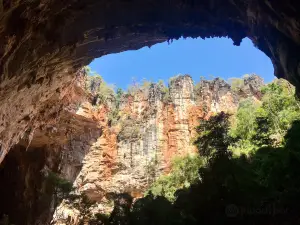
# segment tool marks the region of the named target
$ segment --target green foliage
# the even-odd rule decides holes
[[[297,200],[300,196],[300,170],[299,143],[298,139],[300,132],[300,122],[296,121],[285,137],[285,147],[274,148],[270,146],[260,148],[252,153],[247,157],[241,153],[239,157],[232,158],[228,155],[213,155],[210,159],[209,164],[205,167],[200,168],[200,174],[201,178],[200,182],[194,184],[189,188],[180,191],[177,195],[177,199],[174,205],[174,211],[179,209],[185,224],[289,224],[293,224],[297,221],[300,205]],[[248,142],[251,140],[244,140]]]
[[[160,79],[157,83],[158,86],[162,87],[166,87],[166,86],[164,82],[165,81]]]
[[[244,74],[242,77],[243,80],[244,78],[244,80],[252,76],[253,75],[248,74]]]
[[[295,97],[295,90],[287,81],[281,80],[276,80],[276,81],[266,86],[261,90],[264,95],[262,100],[263,102],[260,112],[261,117],[266,117],[270,124],[270,133],[275,136],[278,135],[282,138],[286,132],[290,127],[293,121],[300,118],[300,110],[299,103]],[[276,141],[282,141],[282,139]]]
[[[244,80],[239,78],[229,78],[229,81],[228,79],[230,86],[231,84],[231,88],[233,91],[237,91],[243,88],[244,86]]]
[[[256,151],[258,148],[258,146],[254,144],[251,140],[247,139],[241,139],[231,144],[228,148],[233,154],[234,155],[240,157],[242,155],[247,155],[252,152]]]
[[[256,131],[252,137],[252,141],[255,145],[263,147],[264,146],[270,146],[273,144],[273,140],[271,139],[270,128],[270,121],[265,117],[257,117],[255,121],[256,129]]]
[[[142,83],[141,87],[145,89],[147,88],[151,88],[150,87],[152,83],[153,82],[146,80],[145,77],[142,81]]]
[[[248,99],[240,103],[237,114],[233,118],[233,122],[230,130],[230,134],[233,138],[238,139],[238,142],[231,146],[232,151],[238,154],[242,152],[248,154],[249,152],[264,146],[276,146],[281,145],[285,134],[290,127],[293,121],[300,118],[300,112],[299,103],[295,97],[295,90],[289,83],[283,80],[277,80],[269,84],[262,88],[263,97],[261,103],[256,103],[252,100]]]
[[[164,86],[161,87],[162,97],[162,102],[166,104],[171,103],[169,102],[173,102],[172,101],[170,94],[170,91],[168,87]]]
[[[110,110],[108,114],[108,120],[110,125],[113,125],[118,124],[117,123],[120,118],[119,111],[121,100],[121,99],[124,94],[123,90],[119,87],[116,92],[114,86],[110,85],[107,84],[100,75],[95,72],[91,71],[90,67],[85,67],[86,74],[88,75],[86,78],[86,85],[85,87],[87,92],[91,93],[93,97],[92,104],[97,106],[103,104],[104,104],[110,107]]]
[[[240,104],[238,111],[235,117],[233,125],[230,132],[231,136],[240,140],[240,142],[245,142],[247,139],[248,147],[243,149],[243,153],[245,149],[253,150],[263,146],[277,146],[281,144],[284,136],[294,120],[300,118],[299,104],[294,95],[295,91],[286,81],[281,80],[277,80],[269,84],[262,89],[263,96],[261,104],[256,104],[254,101],[248,100]],[[235,153],[240,151],[236,148],[241,144],[236,144],[233,148]]]
[[[194,86],[194,92],[195,94],[200,96],[202,90],[202,86],[203,82],[204,79],[200,79],[200,82],[196,83]]]
[[[147,163],[146,167],[148,184],[150,183],[150,184],[154,182],[156,175],[157,171],[158,161],[157,155],[156,153],[155,156],[155,157],[149,160]],[[156,148],[152,150],[155,151],[155,154],[156,152]]]
[[[162,176],[156,181],[152,184],[148,192],[153,194],[155,196],[163,196],[170,201],[175,201],[175,192],[179,189],[189,187],[193,183],[199,180],[198,169],[203,165],[203,161],[200,157],[196,156],[187,156],[182,158],[175,158],[172,162],[170,174]]]
[[[128,85],[127,90],[127,94],[132,96],[136,95],[139,91],[144,91],[149,89],[153,83],[152,82],[145,79],[145,78],[140,82],[136,81],[133,77],[131,85]]]
[[[174,210],[172,205],[165,197],[161,196],[155,196],[150,193],[147,196],[141,199],[137,200],[132,209],[130,217],[132,225],[163,225],[180,224],[181,221],[180,214]]]
[[[95,72],[92,72],[91,68],[89,66],[85,66],[84,68],[84,72],[85,72],[87,76],[93,76],[91,75]]]
[[[162,101],[167,104],[167,103],[171,102],[170,94],[169,89],[165,84],[163,80],[159,80],[157,84],[157,85],[160,90],[162,94]]]
[[[120,107],[121,99],[124,93],[124,91],[120,88],[118,88],[116,94],[116,107],[119,108]]]
[[[179,76],[182,76],[182,74],[179,74],[175,76],[169,78],[169,82],[168,83],[170,84],[176,80]]]
[[[231,136],[235,137],[233,138],[238,138],[243,137],[243,139],[247,139],[248,140],[252,138],[256,133],[256,131],[255,133],[257,127],[255,122],[256,118],[256,111],[259,106],[259,105],[255,103],[252,99],[246,99],[239,104],[239,108],[235,117],[236,121],[236,123],[231,127],[230,132]]]
[[[49,171],[47,176],[46,179],[47,186],[54,190],[54,194],[60,199],[66,198],[73,189],[72,184],[72,183],[65,179],[60,177],[59,174]]]
[[[103,79],[100,75],[93,71],[88,67],[85,67],[86,75],[87,73],[86,79],[85,88],[87,92],[91,93],[94,97],[93,104],[96,105],[103,104],[107,103],[108,100],[110,100],[114,99],[115,93],[114,88],[112,85],[108,85]]]
[[[202,120],[197,128],[198,136],[195,143],[199,150],[199,155],[205,156],[206,163],[189,158],[179,159],[174,161],[170,175],[159,178],[151,187],[148,195],[134,203],[130,212],[123,213],[122,222],[118,219],[119,224],[133,225],[138,224],[148,225],[161,224],[193,225],[200,224],[208,225],[239,224],[249,225],[282,224],[292,225],[299,223],[300,197],[300,126],[298,102],[293,96],[293,92],[282,83],[275,82],[263,89],[264,97],[260,106],[249,100],[242,103],[235,119],[230,123],[229,115],[224,113],[216,115],[207,120]],[[280,134],[278,141],[283,140],[278,144],[274,144],[273,134]]]
[[[124,91],[120,88],[118,88],[115,97],[115,104],[111,109],[108,115],[109,124],[112,125],[116,125],[120,118],[120,108],[121,100],[124,94]]]
[[[208,157],[215,153],[220,154],[225,153],[232,140],[228,133],[230,124],[229,119],[230,115],[223,112],[219,114],[211,117],[207,120],[202,120],[200,124],[196,129],[198,136],[194,142],[198,149],[201,156]]]
[[[104,82],[102,82],[100,86],[100,89],[98,93],[97,93],[99,101],[98,105],[99,104],[104,104],[108,101],[110,100],[111,101],[113,100],[115,95],[114,88],[113,86],[109,85],[108,85]]]
[[[102,77],[100,75],[96,74],[95,75],[87,77],[86,80],[86,89],[87,91],[93,93],[91,94],[95,94],[99,92],[100,90],[100,86],[103,81]]]

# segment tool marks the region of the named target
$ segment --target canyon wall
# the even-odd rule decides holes
[[[196,135],[195,128],[199,123],[199,119],[205,119],[214,114],[222,111],[233,113],[237,110],[239,102],[244,99],[249,98],[259,101],[261,96],[259,91],[264,81],[255,74],[244,79],[242,87],[235,90],[226,82],[218,78],[210,81],[202,80],[195,86],[192,78],[188,75],[174,77],[170,80],[168,89],[162,83],[152,84],[146,87],[136,87],[133,93],[123,94],[120,99],[120,105],[118,109],[118,119],[113,122],[108,118],[115,103],[94,105],[86,101],[77,112],[87,117],[95,117],[102,127],[102,134],[90,147],[81,164],[81,169],[74,182],[74,186],[77,192],[85,194],[90,199],[96,203],[91,210],[95,213],[108,213],[112,211],[115,194],[128,193],[134,198],[142,197],[149,186],[161,175],[169,172],[172,160],[176,157],[185,156],[189,154],[196,154],[197,150],[193,144],[193,139]],[[68,217],[74,217],[74,222],[78,220],[80,212],[75,210],[65,201],[58,208],[54,216],[53,222],[57,224],[64,224]],[[64,163],[65,168],[72,164]]]
[[[263,84],[263,80],[255,75],[244,78],[242,88],[233,88],[223,80],[218,78],[210,81],[201,80],[196,86],[189,75],[177,76],[170,79],[168,88],[162,83],[150,84],[144,87],[138,86],[130,92],[119,95],[119,100],[115,95],[103,103],[96,100],[95,94],[85,90],[84,76],[81,74],[73,85],[71,92],[67,93],[67,107],[61,108],[52,123],[38,127],[32,132],[28,132],[4,161],[0,169],[0,179],[8,180],[2,186],[1,199],[10,199],[11,205],[0,204],[0,214],[9,216],[14,224],[19,225],[26,219],[26,224],[49,224],[51,219],[53,224],[78,224],[82,213],[73,206],[71,201],[62,198],[58,199],[53,189],[47,189],[49,174],[54,173],[60,178],[72,182],[75,195],[85,195],[92,201],[97,202],[89,210],[93,213],[109,213],[113,208],[113,202],[118,194],[127,193],[134,198],[142,197],[147,189],[161,174],[168,174],[173,158],[198,153],[193,144],[193,139],[196,135],[195,128],[199,123],[199,119],[205,119],[216,113],[223,111],[232,113],[236,111],[240,101],[247,98],[260,99],[260,88]],[[14,196],[15,191],[20,194]],[[10,168],[23,168],[15,170]]]

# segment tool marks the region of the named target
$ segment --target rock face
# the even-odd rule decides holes
[[[66,89],[72,84],[75,72],[83,66],[88,64],[92,59],[106,54],[119,52],[131,49],[136,49],[182,36],[195,38],[220,37],[229,36],[237,46],[243,38],[247,37],[272,60],[277,78],[287,78],[299,90],[300,35],[299,31],[300,27],[300,5],[298,1],[260,0],[200,0],[196,1],[176,0],[154,0],[146,1],[128,0],[104,1],[92,0],[85,1],[71,0],[22,0],[0,0],[0,72],[1,76],[0,91],[0,138],[2,147],[0,158],[0,163],[11,147],[19,141],[27,130],[36,128],[43,122],[48,122],[57,109],[51,107],[54,99],[63,100]]]
[[[101,134],[101,127],[94,118],[88,118],[77,113],[78,104],[86,98],[85,93],[82,88],[81,79],[73,82],[67,93],[64,93],[64,103],[69,107],[60,107],[62,103],[59,98],[52,99],[51,104],[53,109],[58,109],[53,112],[52,118],[46,123],[40,123],[38,127],[25,133],[21,141],[13,147],[8,155],[0,166],[0,178],[1,182],[0,193],[0,224],[6,217],[8,222],[3,224],[30,225],[40,225],[49,224],[56,206],[61,201],[55,197],[55,188],[49,178],[50,173],[60,174],[71,181],[75,180],[77,175],[80,171],[82,161],[89,147]]]
[[[110,192],[117,193],[129,193],[135,197],[140,197],[153,180],[162,173],[168,171],[171,159],[175,156],[185,155],[194,152],[195,150],[190,141],[193,124],[189,124],[189,111],[194,104],[193,89],[193,80],[188,76],[183,76],[175,79],[170,85],[170,103],[164,103],[162,97],[161,87],[155,84],[144,90],[138,90],[135,96],[124,96],[120,110],[121,118],[118,124],[114,127],[109,127],[104,123],[103,134],[92,147],[86,157],[76,185],[90,197],[95,200],[100,200],[106,194]],[[106,115],[99,108],[99,114]]]
[[[116,196],[123,193],[127,193],[134,198],[142,197],[147,188],[161,175],[169,172],[171,163],[173,158],[193,154],[197,152],[192,142],[199,119],[204,119],[220,111],[235,112],[241,99],[250,98],[260,100],[260,88],[263,84],[262,79],[254,74],[240,81],[244,84],[239,88],[234,90],[231,86],[221,79],[215,79],[210,81],[202,80],[195,86],[192,78],[188,75],[171,78],[167,89],[162,83],[152,84],[148,87],[134,89],[133,93],[122,94],[119,100],[111,99],[104,104],[93,105],[94,97],[87,94],[83,89],[83,77],[79,76],[73,84],[71,91],[65,94],[68,107],[61,108],[53,122],[36,128],[33,132],[28,132],[4,161],[0,168],[0,179],[8,180],[1,186],[0,199],[10,198],[11,205],[0,202],[0,215],[8,215],[12,222],[17,225],[31,224],[48,224],[52,219],[52,224],[66,224],[66,220],[72,219],[74,225],[79,223],[80,211],[73,209],[65,199],[60,203],[52,189],[48,187],[47,175],[51,172],[57,173],[60,177],[73,183],[76,193],[81,193],[87,195],[89,199],[98,202],[92,209],[93,214],[97,212],[106,213],[111,212]],[[116,108],[118,104],[118,119],[112,122],[111,114]],[[51,216],[58,204],[61,204],[56,209],[53,219]]]
[[[241,80],[237,79],[242,83],[240,87],[235,88],[236,90],[223,80],[219,78],[217,78],[211,81],[201,80],[198,85],[196,92],[197,97],[196,100],[197,104],[204,105],[205,111],[212,113],[216,113],[221,111],[232,112],[236,111],[239,101],[244,98],[255,97],[253,98],[260,99],[261,97],[260,89],[264,84],[263,79],[256,75],[252,75],[246,77]]]
[[[168,173],[172,159],[190,154],[195,154],[197,151],[192,142],[196,134],[195,128],[199,123],[199,119],[207,118],[213,114],[223,111],[230,112],[236,111],[241,100],[248,98],[259,100],[260,92],[263,82],[259,76],[253,75],[242,80],[243,84],[241,88],[234,90],[223,80],[217,78],[211,81],[201,81],[194,89],[194,82],[189,75],[173,77],[170,81],[168,91],[160,84],[152,84],[148,87],[135,90],[134,95],[128,94],[123,95],[119,110],[120,118],[115,124],[111,125],[108,118],[110,107],[103,105],[94,108],[88,103],[83,104],[79,113],[84,116],[89,117],[93,114],[102,128],[102,135],[97,138],[93,144],[83,148],[88,150],[81,164],[81,169],[74,182],[74,186],[79,193],[84,193],[92,200],[98,202],[94,209],[95,212],[108,213],[113,210],[113,196],[117,194],[128,193],[134,198],[142,197],[147,189],[160,175]],[[73,209],[64,202],[56,211],[53,222],[59,224],[69,216],[74,217],[74,221],[78,221],[79,212]],[[61,163],[66,167],[71,168],[73,164]],[[82,143],[78,150],[83,147]]]

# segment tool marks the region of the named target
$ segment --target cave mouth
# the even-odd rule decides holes
[[[28,128],[38,126],[43,122],[50,120],[64,103],[57,100],[55,94],[60,96],[62,90],[67,88],[79,68],[90,63],[92,59],[112,53],[149,46],[168,40],[177,39],[182,36],[187,37],[230,37],[237,46],[244,37],[249,37],[271,60],[274,66],[276,76],[286,78],[299,89],[299,74],[299,37],[298,26],[300,5],[296,2],[283,3],[279,1],[173,1],[166,0],[140,1],[116,1],[112,2],[91,0],[84,4],[80,1],[63,1],[55,0],[46,2],[32,1],[1,1],[0,10],[3,16],[1,22],[0,36],[1,48],[0,54],[1,62],[0,68],[1,74],[1,102],[0,116],[1,120],[0,133],[1,143],[0,164],[11,147],[18,143],[20,138]],[[57,108],[51,107],[56,104],[60,103]]]
[[[0,166],[0,178],[2,182],[0,186],[0,197],[1,201],[0,206],[0,224],[34,224],[39,221],[47,221],[49,216],[49,209],[51,212],[52,191],[45,174],[50,169],[56,172],[58,164],[53,165],[54,152],[51,153],[47,152],[45,148],[26,148],[26,146],[16,145],[9,153],[3,162]],[[55,162],[58,162],[57,157]]]
[[[255,47],[250,39],[246,38],[241,42],[240,46],[234,46],[232,40],[227,38],[211,38],[203,39],[181,38],[177,40],[156,44],[150,48],[146,47],[136,50],[106,55],[93,60],[88,66],[92,72],[88,75],[100,74],[105,82],[116,88],[120,88],[124,90],[133,85],[141,85],[145,82],[157,83],[161,79],[166,85],[171,77],[181,74],[189,74],[195,83],[199,82],[199,79],[211,79],[219,77],[225,80],[235,77],[240,77],[246,74],[257,74],[263,77],[266,82],[270,82],[275,78],[273,66],[271,61],[265,54]]]
[[[245,39],[240,46],[234,46],[231,40],[225,38],[219,39],[219,38],[203,40],[187,38],[187,40],[181,39],[172,43],[165,42],[160,44],[156,44],[151,48],[145,48],[138,50],[108,55],[94,60],[90,65],[91,69],[95,70],[101,74],[106,82],[111,83],[117,83],[116,87],[121,87],[125,89],[131,84],[132,74],[138,75],[137,79],[139,83],[145,78],[151,81],[156,82],[161,79],[167,82],[170,77],[182,73],[190,73],[196,83],[200,77],[203,73],[207,79],[213,79],[208,75],[212,74],[216,77],[221,77],[227,80],[228,78],[241,76],[247,73],[251,73],[256,72],[264,76],[265,69],[268,74],[267,80],[273,79],[273,68],[269,59],[261,51],[254,47],[252,43],[249,39]],[[50,168],[56,172],[58,165],[52,165],[51,162],[59,162],[58,156],[49,154],[48,149],[42,147],[26,149],[26,146],[16,145],[9,153],[1,165],[0,170],[0,180],[6,180],[5,185],[1,185],[0,196],[1,199],[9,199],[9,205],[5,204],[0,204],[0,212],[2,216],[6,215],[10,215],[11,221],[16,224],[21,224],[25,219],[29,225],[38,219],[44,220],[49,220],[49,218],[40,218],[49,216],[46,210],[49,205],[51,200],[50,196],[45,193],[46,181],[41,171],[45,168]],[[38,143],[38,140],[33,140],[33,145]],[[46,208],[34,208],[38,206],[45,206]],[[81,171],[76,170],[74,177]],[[215,72],[206,72],[211,70],[216,68]],[[234,70],[237,64],[239,68]],[[105,74],[102,75],[102,67]],[[76,143],[80,146],[80,140]],[[132,73],[132,68],[136,70]],[[49,132],[54,132],[50,128]],[[180,61],[184,61],[183,65]],[[154,77],[150,77],[153,73]]]

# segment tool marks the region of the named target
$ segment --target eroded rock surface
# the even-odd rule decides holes
[[[195,87],[192,78],[188,75],[173,77],[169,84],[168,92],[161,84],[152,84],[148,87],[135,90],[134,95],[126,94],[122,96],[119,112],[121,116],[117,122],[112,125],[109,120],[110,107],[102,104],[96,107],[87,102],[83,104],[78,112],[83,116],[95,118],[102,128],[102,135],[97,138],[92,145],[83,148],[88,149],[81,165],[81,169],[73,185],[78,192],[86,195],[92,200],[98,203],[91,209],[95,212],[106,213],[112,212],[114,198],[115,194],[128,193],[134,198],[142,197],[147,189],[160,175],[168,173],[172,160],[176,157],[185,156],[189,154],[195,154],[197,151],[192,141],[196,134],[195,128],[199,123],[199,119],[208,118],[212,115],[221,111],[232,112],[236,111],[241,100],[249,98],[259,101],[260,91],[264,81],[258,76],[252,75],[242,80],[243,84],[241,88],[233,90],[229,84],[219,78],[209,81],[203,80]],[[55,214],[53,222],[57,224],[70,216],[75,221],[79,221],[80,213],[64,201]],[[69,168],[74,164],[62,163]]]
[[[24,133],[23,137],[19,143],[12,148],[8,155],[0,166],[0,177],[1,181],[0,194],[0,223],[7,221],[8,224],[24,225],[42,225],[49,224],[56,207],[60,202],[55,193],[55,185],[50,179],[50,174],[57,174],[66,179],[73,182],[80,171],[82,161],[89,147],[101,134],[101,126],[96,120],[80,115],[77,111],[80,102],[87,98],[82,86],[82,80],[79,76],[80,79],[75,80],[68,89],[61,100],[56,94],[52,100],[47,102],[49,112],[44,112],[51,115],[51,120],[45,121],[40,121],[37,126]]]
[[[237,108],[240,101],[246,98],[260,99],[260,89],[263,84],[262,78],[252,75],[244,79],[242,87],[234,90],[228,83],[218,78],[210,81],[203,80],[196,86],[189,75],[175,77],[170,80],[168,89],[162,83],[152,84],[148,87],[136,88],[133,93],[120,96],[117,120],[112,121],[111,114],[116,108],[116,99],[112,99],[103,104],[93,105],[95,98],[84,90],[84,78],[80,76],[66,95],[65,101],[68,101],[68,106],[61,109],[52,122],[38,127],[32,132],[27,132],[0,168],[0,179],[7,179],[11,174],[13,178],[3,185],[3,196],[12,196],[15,189],[18,194],[12,197],[11,205],[0,204],[1,213],[16,219],[19,213],[24,219],[12,221],[17,225],[21,224],[25,220],[27,224],[48,224],[51,219],[53,224],[67,224],[66,221],[71,221],[71,224],[79,224],[81,212],[70,205],[70,201],[64,200],[60,203],[55,197],[53,191],[46,189],[47,174],[54,172],[62,178],[71,182],[77,194],[83,194],[96,203],[91,210],[92,213],[109,213],[113,208],[115,197],[123,193],[127,193],[135,199],[143,196],[148,187],[161,175],[169,172],[171,163],[174,157],[197,153],[192,141],[196,134],[195,128],[199,123],[199,119],[206,118],[220,111],[234,112]],[[50,217],[59,203],[60,205],[56,210],[53,218]],[[18,210],[14,210],[15,204]],[[43,196],[47,198],[45,202]]]

